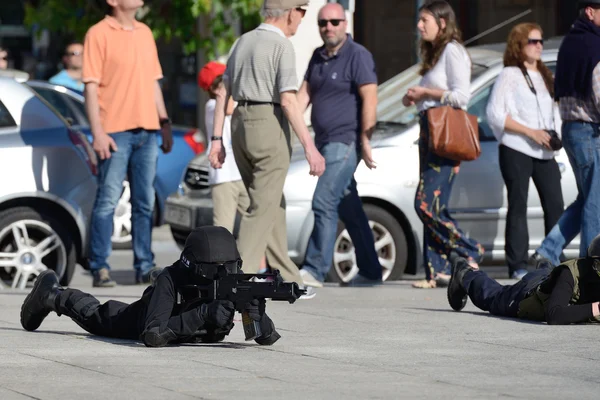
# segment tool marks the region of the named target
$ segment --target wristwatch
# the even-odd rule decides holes
[[[171,119],[169,118],[161,118],[159,121],[161,128],[165,125],[167,124],[171,124]]]
[[[222,142],[222,136],[212,136],[211,139],[211,141],[216,141],[221,140]]]

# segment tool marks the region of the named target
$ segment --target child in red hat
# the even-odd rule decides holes
[[[247,212],[250,202],[247,192],[240,175],[232,149],[231,134],[231,118],[236,104],[231,97],[227,106],[225,122],[221,139],[226,153],[226,160],[221,169],[209,168],[209,181],[213,203],[213,225],[224,227],[233,233],[236,215],[236,210],[242,214]],[[212,135],[214,123],[214,116],[217,95],[224,90],[223,77],[226,67],[225,65],[211,60],[198,73],[198,85],[207,92],[210,98],[205,105],[205,118],[206,130],[208,137]],[[262,258],[260,272],[266,271],[266,258]],[[209,140],[209,153],[212,140]]]

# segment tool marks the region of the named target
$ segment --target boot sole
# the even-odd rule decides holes
[[[448,283],[447,292],[447,299],[452,309],[456,311],[461,311],[466,306],[467,302],[467,298],[468,294],[463,289],[459,287],[458,290],[461,290],[463,294],[461,301],[461,305],[458,309],[453,306],[452,295],[453,293],[457,293],[457,290],[453,290],[454,286],[459,284],[456,282],[458,271],[458,269],[453,266],[452,274]]]
[[[20,312],[20,319],[22,327],[26,330],[31,331],[35,331],[41,324],[45,318],[49,313],[49,312],[44,315],[41,319],[38,325],[34,328],[28,328],[24,326],[23,320],[24,316],[24,312],[27,308],[26,306],[31,299],[36,293],[38,291],[45,276],[54,273],[52,270],[48,270],[41,273],[38,276],[30,293],[26,297]]]

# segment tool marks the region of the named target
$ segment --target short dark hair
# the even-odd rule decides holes
[[[223,75],[220,75],[215,78],[210,86],[209,91],[209,98],[214,99],[216,98],[216,95],[213,93],[218,89],[219,85],[223,82]]]
[[[579,13],[579,17],[584,19],[588,17],[587,16],[585,12],[586,8],[589,7],[596,9],[600,9],[600,4],[587,4],[580,8]]]
[[[79,45],[83,46],[84,45],[82,41],[76,40],[70,40],[72,41],[67,41],[64,47],[63,54],[63,55],[66,54],[68,48],[73,45]]]

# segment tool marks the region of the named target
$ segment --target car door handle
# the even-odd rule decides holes
[[[561,162],[556,163],[558,164],[559,169],[561,173],[561,174],[565,173],[566,169],[565,163]]]

